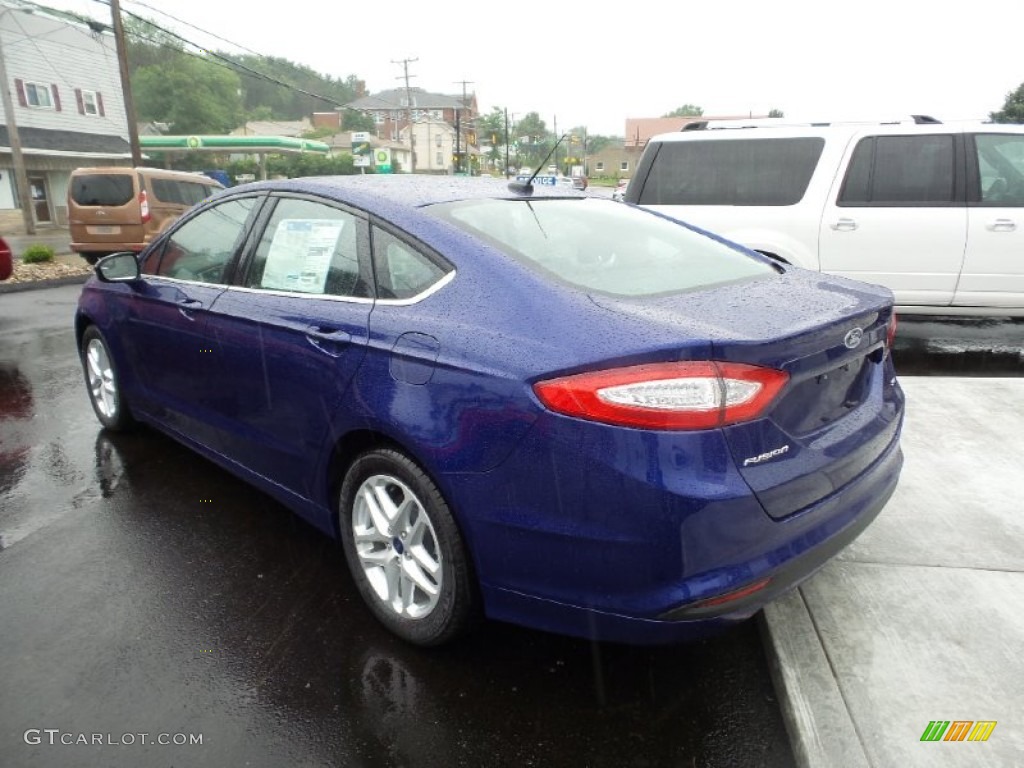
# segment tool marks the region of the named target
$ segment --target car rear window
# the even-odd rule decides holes
[[[619,296],[649,296],[695,290],[777,274],[771,265],[735,247],[674,221],[637,208],[599,199],[535,199],[527,200],[476,200],[434,205],[425,209],[536,269],[585,290],[592,290]]]
[[[77,204],[83,206],[121,206],[129,202],[133,197],[134,191],[133,178],[131,174],[88,174],[74,177],[71,182],[71,198]]]
[[[785,206],[797,204],[803,197],[824,146],[824,139],[820,137],[683,141],[661,143],[640,194],[640,205],[719,205],[742,206]]]

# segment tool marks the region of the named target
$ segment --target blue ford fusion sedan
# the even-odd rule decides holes
[[[778,263],[668,217],[562,188],[538,189],[486,179],[397,176],[353,176],[258,183],[226,190],[193,209],[139,255],[117,253],[102,260],[81,294],[75,326],[89,395],[99,421],[109,430],[149,423],[266,492],[339,541],[351,573],[371,612],[391,631],[417,645],[437,645],[461,635],[481,616],[599,640],[650,644],[688,640],[741,620],[805,578],[856,537],[880,511],[895,488],[903,461],[899,443],[904,403],[890,354],[896,321],[889,290]]]

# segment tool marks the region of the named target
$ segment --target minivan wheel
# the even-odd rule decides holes
[[[90,401],[98,419],[105,428],[117,431],[124,431],[136,423],[123,397],[120,378],[108,345],[99,330],[94,326],[90,325],[83,334],[81,345],[81,358]]]
[[[476,601],[471,569],[459,531],[445,500],[427,474],[405,455],[393,449],[377,449],[362,454],[353,462],[343,482],[339,497],[339,526],[346,559],[358,589],[375,617],[387,628],[406,641],[423,646],[436,646],[450,641],[467,631],[472,622]]]

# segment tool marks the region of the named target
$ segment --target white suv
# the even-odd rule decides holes
[[[887,286],[894,291],[899,308],[906,313],[1024,315],[1024,125],[980,123],[942,124],[932,118],[916,116],[903,122],[788,124],[781,120],[715,121],[693,124],[679,133],[658,135],[648,142],[624,200],[676,217],[784,262]]]

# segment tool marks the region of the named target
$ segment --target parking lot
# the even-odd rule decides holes
[[[449,651],[422,651],[405,646],[373,622],[357,597],[337,545],[264,496],[161,435],[148,431],[121,437],[100,432],[88,404],[69,326],[79,286],[0,295],[0,367],[5,393],[0,426],[0,622],[3,750],[11,765],[622,765],[790,766],[808,755],[808,745],[798,742],[794,755],[768,665],[757,622],[699,644],[657,649],[600,646],[492,623]],[[813,628],[825,659],[852,676],[837,692],[851,717],[854,743],[872,743],[866,764],[885,765],[894,754],[914,766],[937,764],[929,749],[951,745],[900,745],[875,719],[885,710],[884,674],[909,687],[923,664],[885,658],[884,648],[908,651],[893,640],[900,608],[938,648],[925,662],[949,660],[944,643],[957,641],[957,633],[939,631],[949,615],[921,613],[966,604],[956,582],[905,586],[871,604],[866,632],[841,640],[855,612],[835,604],[836,590],[868,595],[873,588],[860,574],[897,558],[907,527],[930,526],[927,514],[944,498],[979,499],[964,483],[1005,490],[1012,459],[976,421],[1018,411],[1019,381],[1024,369],[1024,324],[1008,321],[904,320],[897,345],[897,368],[908,380],[909,424],[931,423],[933,430],[914,439],[902,494],[852,549],[801,591],[805,602],[834,606]],[[969,658],[979,686],[991,683],[989,709],[951,712],[947,697],[970,692],[941,685],[949,677],[935,671],[930,689],[913,692],[908,720],[947,718],[1000,720],[990,745],[958,745],[973,760],[984,746],[1021,744],[1003,692],[1016,680],[995,655]],[[950,555],[965,542],[981,503],[965,502],[963,521],[944,512],[935,522],[933,567],[984,569],[984,560]],[[1010,596],[1019,580],[1019,523],[998,514],[980,527],[1009,554],[993,566],[1007,584],[988,594]],[[976,402],[963,412],[943,413],[928,402],[947,390],[944,377],[955,377],[958,393],[981,392],[1001,410]],[[963,456],[991,469],[993,477],[958,477],[955,495],[940,487]],[[1020,628],[988,604],[977,621],[1001,632]],[[1019,648],[1020,635],[992,645],[963,643],[970,653]],[[824,724],[820,739],[833,750],[851,736]],[[972,389],[964,378],[986,377],[985,389]],[[945,430],[960,430],[941,445]],[[931,483],[933,497],[917,497]]]

